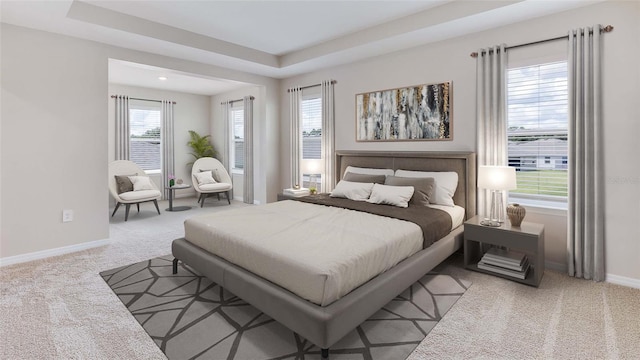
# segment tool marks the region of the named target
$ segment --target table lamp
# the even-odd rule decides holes
[[[491,208],[489,218],[481,221],[481,224],[486,226],[499,227],[505,220],[505,206],[502,195],[504,190],[513,190],[517,188],[515,167],[505,166],[479,166],[478,171],[478,188],[491,190]]]
[[[322,174],[322,166],[323,164],[322,159],[302,159],[302,173],[308,175],[309,175],[309,189],[313,195],[318,189],[317,179],[316,176]]]

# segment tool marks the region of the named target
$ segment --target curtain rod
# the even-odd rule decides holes
[[[235,99],[237,100],[232,100],[228,101],[228,103],[232,103],[242,101],[245,99]],[[254,100],[255,98],[252,96],[250,96],[250,100]],[[221,102],[221,105],[227,103],[225,102]]]
[[[155,100],[149,99],[137,98],[129,97],[129,99],[134,100],[150,101],[155,102],[162,102],[162,100]],[[115,98],[118,96],[116,95],[111,95],[111,98]],[[172,101],[172,104],[176,104],[176,102],[174,101]]]
[[[553,41],[561,40],[565,39],[569,39],[569,35],[564,35],[566,36],[561,36],[553,38],[526,43],[516,45],[505,47],[505,49],[511,49],[526,46],[538,44]],[[609,32],[613,31],[614,27],[610,25],[608,25],[601,29],[601,32]],[[473,51],[470,55],[471,57],[476,58],[478,57],[478,53]]]
[[[322,85],[321,83],[317,84],[311,85],[300,87],[299,88],[300,90],[305,89],[315,87]],[[331,84],[335,84],[338,82],[335,80],[331,80]],[[290,89],[287,89],[287,92],[290,92]]]

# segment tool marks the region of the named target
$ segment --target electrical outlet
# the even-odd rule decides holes
[[[73,217],[74,215],[73,210],[66,209],[62,211],[62,222],[69,222],[73,221]]]

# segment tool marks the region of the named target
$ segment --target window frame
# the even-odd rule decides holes
[[[132,126],[132,111],[156,111],[158,114],[158,126],[160,129],[160,136],[158,137],[159,147],[159,169],[144,169],[143,164],[137,164],[143,169],[147,175],[158,174],[162,174],[163,154],[162,129],[162,108],[160,104],[153,101],[141,100],[131,100],[129,106],[129,133],[130,131],[129,140],[129,157],[131,160],[132,148],[132,133],[133,135]]]
[[[320,121],[319,125],[320,129],[320,134],[322,134],[322,97],[320,91],[314,88],[302,90],[304,91],[300,99],[300,124],[299,131],[301,151],[300,152],[300,161],[302,181],[302,186],[308,188],[311,183],[311,175],[315,175],[314,180],[316,183],[316,188],[321,189],[322,187],[323,177],[321,173],[315,174],[305,174],[304,169],[306,160],[321,160],[323,151],[322,146],[322,136],[317,136],[320,141],[320,153],[318,158],[304,158],[304,140],[305,136],[303,134],[305,130],[303,122],[305,120],[303,114],[304,102],[311,100],[319,100],[320,104],[319,109],[319,117]]]
[[[566,176],[567,182],[566,186],[567,192],[567,196],[562,196],[539,194],[530,194],[509,192],[508,199],[509,203],[517,203],[525,205],[529,208],[536,209],[541,213],[554,213],[555,211],[566,212],[568,204],[569,188],[568,180],[569,176],[568,169],[566,169]],[[553,167],[553,170],[563,170],[556,168],[554,164],[560,164],[560,167],[567,167],[568,159],[568,137],[570,132],[568,118],[568,109],[567,107],[566,130],[567,153],[562,155],[538,153],[537,157],[520,157],[519,168],[526,167],[525,161],[533,161],[533,167],[538,169],[537,163],[540,162],[546,165]],[[517,61],[507,67],[507,72],[516,69],[527,67],[535,67],[562,62],[567,63],[566,52],[561,56],[557,55],[544,57],[537,60],[529,59],[525,62],[521,61]],[[507,95],[506,111],[507,121],[507,144],[509,144],[509,128],[519,124],[510,122],[509,113],[509,73],[507,73],[507,87],[506,91]],[[510,155],[509,150],[509,145],[507,145],[507,152],[508,162],[510,166],[514,166],[516,162]],[[553,135],[563,137],[563,131],[559,133]],[[568,83],[567,84],[567,99],[568,97]],[[534,136],[541,135],[533,132]],[[568,82],[568,72],[567,74],[566,72]]]
[[[235,102],[239,105],[232,105],[229,110],[229,130],[229,165],[231,174],[235,174],[244,175],[244,158],[243,161],[243,167],[241,168],[236,167],[236,149],[235,128],[236,124],[235,113],[242,110],[242,116],[243,130],[244,128],[244,106],[242,102]],[[242,136],[242,142],[244,143],[244,130]]]

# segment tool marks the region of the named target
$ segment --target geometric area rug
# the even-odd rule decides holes
[[[118,297],[169,359],[253,360],[272,359],[320,359],[320,349],[292,331],[180,262],[179,274],[172,275],[172,256],[168,255],[99,273]],[[472,283],[445,274],[429,273],[390,302],[383,308],[330,348],[330,359],[405,359],[424,338]]]

